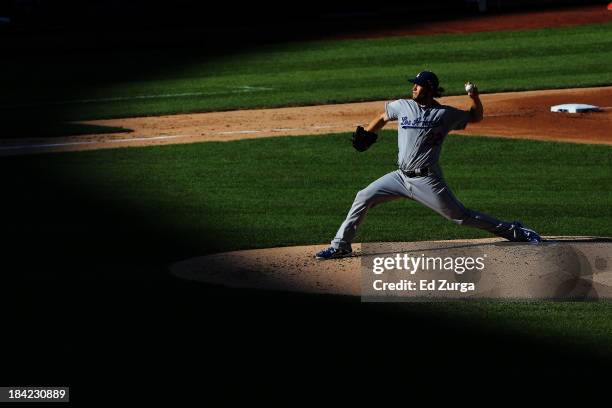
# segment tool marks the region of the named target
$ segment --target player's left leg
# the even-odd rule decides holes
[[[339,228],[334,238],[331,242],[330,247],[317,253],[315,257],[319,259],[329,259],[346,256],[352,252],[351,245],[359,227],[365,219],[367,212],[378,204],[402,198],[409,198],[409,192],[400,171],[394,171],[379,178],[357,193],[353,203],[344,221]]]
[[[486,214],[465,208],[463,205],[454,195],[443,179],[435,176],[428,177],[420,177],[408,179],[412,186],[413,199],[421,203],[457,224],[482,229],[511,241],[520,242],[532,242],[536,243],[541,241],[540,236],[534,231],[524,227],[518,221],[510,222],[499,220]]]

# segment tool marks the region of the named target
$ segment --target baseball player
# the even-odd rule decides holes
[[[464,129],[469,122],[480,122],[483,118],[483,108],[477,88],[471,82],[465,85],[472,105],[469,112],[440,104],[433,98],[440,97],[443,90],[439,85],[439,80],[433,72],[424,71],[408,81],[414,84],[412,90],[412,99],[401,99],[386,103],[385,112],[376,117],[365,129],[359,127],[354,135],[354,145],[359,151],[364,150],[377,140],[376,132],[384,127],[387,122],[397,120],[398,124],[398,170],[388,173],[358,192],[345,220],[341,225],[329,248],[316,253],[316,259],[332,259],[350,255],[352,251],[351,244],[359,226],[364,220],[368,210],[381,203],[402,198],[407,198],[417,201],[457,224],[483,229],[511,241],[537,243],[541,242],[540,236],[533,230],[523,227],[520,222],[506,222],[466,208],[459,202],[445,182],[442,171],[438,163],[442,144],[449,131]],[[356,137],[359,137],[360,147],[355,144]]]

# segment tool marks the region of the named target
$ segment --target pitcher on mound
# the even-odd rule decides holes
[[[385,112],[379,115],[365,128],[358,127],[353,137],[354,146],[362,152],[378,139],[376,132],[384,127],[387,122],[397,120],[398,124],[398,170],[388,173],[358,192],[345,220],[341,225],[331,243],[330,247],[319,252],[315,255],[317,259],[331,259],[349,256],[352,252],[351,244],[359,226],[364,220],[369,209],[381,203],[402,198],[407,198],[417,201],[457,224],[483,229],[511,241],[537,243],[541,242],[540,236],[534,231],[524,227],[517,221],[511,222],[503,221],[464,207],[454,195],[444,180],[443,174],[438,162],[443,141],[450,131],[464,129],[468,123],[475,123],[483,120],[483,108],[477,88],[471,83],[466,83],[466,90],[472,103],[471,110],[467,111],[439,104],[434,98],[440,97],[443,90],[439,85],[439,80],[433,72],[424,71],[408,81],[413,82],[412,99],[401,99],[386,103]]]

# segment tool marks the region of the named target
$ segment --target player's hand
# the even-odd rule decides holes
[[[475,98],[479,96],[479,94],[478,89],[476,85],[470,82],[466,82],[464,86],[467,93],[470,98]]]

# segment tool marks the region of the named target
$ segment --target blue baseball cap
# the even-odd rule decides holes
[[[409,82],[431,89],[434,91],[438,91],[439,85],[439,81],[437,75],[430,71],[422,71],[413,79],[409,79]]]

